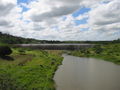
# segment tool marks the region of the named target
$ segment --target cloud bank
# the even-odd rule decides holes
[[[120,1],[118,0],[26,0],[26,2],[22,2],[22,0],[1,0],[0,3],[0,31],[14,35],[19,36],[44,40],[113,40],[119,38],[120,38]],[[86,10],[87,7],[90,10]]]

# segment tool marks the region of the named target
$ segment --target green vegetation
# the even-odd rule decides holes
[[[105,45],[98,45],[92,48],[86,49],[82,49],[78,51],[71,51],[68,53],[75,56],[86,57],[91,57],[103,59],[107,61],[109,61],[113,62],[117,64],[120,64],[120,44],[109,44]]]
[[[31,39],[25,38],[14,36],[8,34],[4,34],[0,32],[0,44],[22,44],[27,43],[25,44],[32,43],[40,43],[40,40]]]
[[[81,43],[94,44],[113,44],[120,43],[120,39],[116,39],[118,40],[108,41],[64,41],[60,43]]]
[[[4,33],[4,34],[0,32],[0,44],[30,44],[34,43],[32,44],[46,43],[62,43],[59,41],[55,41],[51,40],[53,41],[43,40],[38,40],[30,38],[25,38],[14,36],[7,34]]]
[[[33,50],[29,49],[15,48],[11,50],[13,50],[13,53],[5,58],[0,58],[0,90],[55,90],[55,84],[54,86],[53,76],[57,68],[61,63],[63,58],[60,56],[60,52],[55,53],[52,51],[49,52],[47,51]],[[52,52],[54,53],[51,53]]]

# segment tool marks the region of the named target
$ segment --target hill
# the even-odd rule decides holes
[[[34,44],[43,43],[62,43],[60,41],[48,40],[50,41],[46,40],[40,40],[29,38],[25,38],[14,36],[8,34],[2,33],[0,31],[0,45],[1,43],[6,44],[32,44],[36,43]]]
[[[32,43],[40,43],[40,40],[33,39],[25,38],[14,36],[7,34],[1,33],[0,31],[0,43],[11,44],[20,44],[27,43],[25,44]]]

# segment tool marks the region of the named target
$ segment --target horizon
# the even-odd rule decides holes
[[[48,39],[44,40],[32,38],[28,38],[20,36],[18,36],[10,35],[9,33],[5,33],[1,32],[0,33],[4,35],[9,35],[13,37],[17,37],[15,38],[19,37],[18,38],[28,39],[32,39],[40,41],[47,41],[58,42],[56,41],[61,42],[105,42],[103,41],[108,42],[110,41],[111,43],[111,41],[120,40],[120,38],[112,40],[97,40],[99,41],[95,40],[82,40],[84,41],[80,40],[82,41],[76,40],[46,40]]]
[[[9,34],[15,36],[23,37],[26,38],[30,38],[39,40],[68,41],[107,41],[116,40],[120,38],[120,14],[119,16],[120,10],[120,1],[118,0],[91,0],[93,1],[87,0],[73,0],[75,1],[69,0],[55,0],[49,1],[51,0],[1,0],[0,3],[0,11],[1,9],[0,16],[0,32]]]

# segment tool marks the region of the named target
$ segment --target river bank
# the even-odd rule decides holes
[[[74,51],[70,51],[69,54],[74,56],[85,57],[89,57],[98,58],[108,61],[112,62],[116,64],[120,64],[120,44],[108,44],[106,45],[98,45],[92,48],[87,49],[83,49]]]
[[[18,48],[13,48],[13,53],[9,56],[6,58],[0,58],[0,90],[34,90],[55,90],[55,87],[53,79],[54,74],[58,67],[61,63],[63,58],[61,57],[60,52],[54,53],[53,54],[51,50],[51,53],[47,52],[48,51],[37,50]]]

